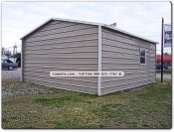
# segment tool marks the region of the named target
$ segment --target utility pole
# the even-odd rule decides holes
[[[13,52],[14,61],[15,63],[15,59],[14,55],[17,53],[17,47],[15,42],[15,46],[14,44],[13,49],[14,47]],[[16,50],[16,53],[15,52]]]

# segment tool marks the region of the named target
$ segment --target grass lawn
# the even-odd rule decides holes
[[[163,73],[166,74],[172,74],[172,70],[170,69],[166,70],[163,70]],[[156,73],[161,73],[161,69],[156,69]]]
[[[2,81],[2,127],[5,128],[171,128],[172,124],[172,89],[170,81],[166,81],[162,84],[159,83],[146,85],[134,90],[127,91],[101,97],[94,95],[80,93],[61,90],[56,89],[40,85],[29,83],[21,83],[17,80],[12,80]]]

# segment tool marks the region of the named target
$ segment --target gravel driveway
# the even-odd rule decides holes
[[[2,70],[2,77],[1,75],[2,80],[11,79],[16,79],[14,78],[19,79],[20,77],[20,68],[16,69],[12,70],[14,71]]]
[[[21,83],[19,79],[20,77],[20,68],[18,69],[16,69],[12,71],[4,70],[2,70],[2,86],[1,90],[2,94],[1,94],[2,96],[9,95],[22,95],[26,94],[31,95],[39,94],[52,93],[54,89],[53,90],[45,86],[33,84],[34,83],[30,83],[24,82],[26,83]]]

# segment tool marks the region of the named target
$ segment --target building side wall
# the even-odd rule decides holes
[[[105,71],[122,71],[126,74],[125,75],[124,77],[102,77],[101,82],[101,94],[105,94],[113,92],[120,91],[127,89],[136,87],[145,84],[155,82],[155,44],[145,41],[126,35],[120,33],[109,29],[103,28],[102,29],[102,70]],[[140,61],[139,52],[139,48],[145,48],[146,50],[146,64],[141,66]]]
[[[98,71],[98,27],[90,25],[59,21],[52,21],[45,25],[40,28],[30,35],[24,38],[23,60],[24,58],[24,81],[27,81],[35,83],[68,90],[97,94],[97,88],[98,84],[97,81],[97,77],[63,77],[59,78],[55,77],[50,77],[50,71]]]

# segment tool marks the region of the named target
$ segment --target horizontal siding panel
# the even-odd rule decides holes
[[[149,53],[153,55],[154,53],[155,55],[155,51],[153,50],[149,50]]]
[[[54,68],[45,68],[47,67],[44,68],[40,67],[42,68],[38,67],[28,67],[23,71],[26,71],[26,74],[32,74],[30,75],[34,74],[38,74],[41,73],[45,75],[49,75],[50,73],[50,71],[93,71],[91,70],[81,68],[83,69],[78,68],[80,69],[75,68],[77,69],[71,69],[73,68],[69,69],[65,68],[67,69],[61,68],[56,68],[58,67]],[[95,71],[97,70],[92,70]]]
[[[63,61],[53,61],[55,62],[51,61],[28,61],[24,63],[27,65],[32,65],[36,64],[37,66],[37,64],[48,65],[60,65],[65,64],[70,65],[68,64],[73,65],[96,65],[99,63],[96,61],[90,62],[84,61],[86,60],[82,61],[77,62],[79,61],[74,62],[76,61],[70,61],[72,62],[61,60]]]
[[[27,66],[27,70],[25,71],[29,70],[27,71],[36,71],[41,69],[42,67],[42,70],[51,70],[55,69],[53,70],[64,71],[96,71],[97,70],[97,66],[94,70],[94,67],[92,68],[76,67],[70,67],[66,66],[68,67],[53,66],[43,66],[39,68],[39,65],[38,67],[32,66]]]
[[[103,81],[101,86],[104,87],[108,87],[113,85],[122,84],[129,82],[131,82],[135,81],[135,82],[140,79],[149,79],[155,77],[155,75],[143,75],[145,76],[139,75],[141,76],[135,76],[137,77],[132,76],[128,77],[118,78],[115,80],[105,82]]]
[[[124,76],[132,75],[136,75],[147,74],[155,71],[153,69],[151,70],[147,70],[149,69],[141,71],[139,70],[121,70],[124,72]],[[109,70],[112,71],[114,70]],[[103,69],[103,71],[104,71],[104,70]]]
[[[107,70],[113,71],[117,71],[130,70],[142,70],[140,71],[147,70],[153,70],[155,66],[155,64],[150,66],[144,66],[146,65],[140,66],[141,65],[137,66],[125,66],[119,65],[121,66],[116,65],[114,66],[110,66],[106,67],[106,66],[101,68],[103,69],[101,70],[105,71],[109,71]]]
[[[156,49],[155,50],[155,45],[152,45],[151,43],[150,48],[151,50],[155,51]]]
[[[132,37],[128,35],[126,35],[122,33],[121,33],[118,31],[114,31],[107,28],[102,28],[102,32],[108,33],[114,35],[114,36],[118,36],[126,39],[132,39]]]
[[[44,59],[42,60],[46,59],[44,60],[51,59],[79,59],[77,58],[82,59],[86,59],[84,58],[89,59],[93,59],[94,57],[94,59],[98,57],[98,53],[80,53],[76,54],[53,54],[49,56],[47,54],[41,55],[36,55],[38,56],[34,55],[26,55],[24,56],[25,60],[37,60]]]
[[[156,76],[155,68],[155,58],[154,54],[155,50],[154,51],[154,46],[149,46],[154,44],[152,44],[146,41],[127,35],[107,29],[104,28],[102,31],[102,40],[103,44],[102,49],[102,70],[105,71],[124,71],[125,75],[124,77],[102,77],[101,80],[102,84],[100,85],[102,86],[101,93],[103,94],[122,90],[146,84],[151,82],[155,82],[155,74]],[[140,48],[145,48],[146,50],[146,64],[144,65],[140,65],[139,47]]]
[[[138,51],[137,50],[139,51],[139,46],[133,45],[131,45],[127,43],[123,43],[115,41],[104,39],[102,39],[102,43],[103,45],[107,45],[113,47],[122,48],[132,50]]]
[[[45,76],[41,76],[37,75],[33,76],[26,75],[25,78],[28,79],[32,78],[35,79],[33,78],[43,80],[45,83],[44,79],[45,80],[52,82],[58,82],[60,84],[66,84],[74,86],[74,85],[78,85],[85,86],[91,88],[89,87],[93,88],[97,88],[97,82],[91,82],[87,81],[89,82],[81,80],[80,81],[78,80],[74,80],[70,79],[72,80],[68,79],[55,77],[56,78],[51,77],[53,78]]]
[[[140,60],[139,56],[132,56],[134,57],[130,56],[114,56],[109,55],[105,56],[102,56],[102,62],[107,61],[119,61],[126,60],[124,61],[129,60],[131,61],[132,60],[136,61],[134,60],[139,61]]]
[[[47,35],[45,36],[57,33],[62,33],[74,31],[81,30],[89,28],[95,28],[95,26],[92,26],[80,24],[74,24],[69,26],[63,27],[57,27],[51,30],[47,30],[40,32],[39,32],[31,38],[41,37],[39,36],[43,36]],[[60,25],[59,23],[58,25]]]
[[[61,87],[62,86],[66,86],[72,89],[75,87],[81,89],[79,88],[84,87],[86,89],[97,89],[97,87],[92,87],[83,85],[79,85],[70,83],[64,83],[60,81],[60,82],[56,80],[54,81],[50,80],[36,79],[37,80],[43,80],[43,82],[50,84],[56,84],[56,85]]]
[[[116,63],[133,63],[131,62],[139,64],[139,57],[136,58],[125,59],[121,58],[120,59],[108,58],[102,58],[102,63],[106,63],[104,64],[109,63],[113,64]]]
[[[49,21],[49,22],[43,25],[33,32],[27,36],[26,37],[25,39],[28,39],[36,35],[38,35],[36,34],[45,28],[50,26],[53,25],[60,23],[62,22],[58,21]]]
[[[46,69],[37,68],[39,69],[34,68],[36,69],[31,68],[27,68],[28,69],[24,70],[25,74],[26,75],[30,74],[29,75],[39,74],[37,75],[42,74],[45,76],[46,75],[47,77],[47,75],[49,76],[50,75],[50,71],[85,71],[81,69],[78,70],[66,69],[64,69],[66,70],[57,68],[53,69],[55,68],[51,69],[52,68],[48,69],[44,68]],[[124,77],[137,76],[141,76],[139,77],[147,75],[150,76],[151,74],[155,74],[155,69],[153,69],[151,70],[138,71],[136,70],[121,70],[125,73]],[[117,78],[117,77],[102,77],[102,79],[104,79],[108,80],[110,78],[112,79]],[[123,77],[118,77],[118,80],[119,79]],[[87,71],[89,70],[84,70]],[[120,69],[119,71],[121,71]],[[148,73],[150,74],[147,74]]]
[[[108,33],[112,35],[117,36],[121,38],[128,39],[126,40],[131,40],[137,43],[140,43],[144,45],[148,45],[149,43],[149,41],[143,40],[139,38],[132,36],[122,33],[118,32],[120,31],[115,31],[105,28],[104,29],[103,27],[102,32]],[[152,43],[150,44],[154,45],[156,44]]]
[[[56,29],[61,29],[61,30],[67,27],[74,26],[76,25],[77,28],[78,26],[83,25],[85,27],[89,27],[90,28],[95,26],[92,25],[82,24],[71,22],[62,21],[61,23],[49,25],[46,27],[45,27],[41,30],[39,31],[42,32],[43,32]]]
[[[68,22],[54,23],[50,22],[44,26],[39,29],[31,35],[24,40],[25,44],[24,45],[24,80],[33,82],[58,88],[63,89],[74,91],[78,91],[97,94],[98,77],[84,77],[64,78],[50,77],[50,71],[97,71],[98,67],[98,30],[97,26],[93,26],[84,24],[80,24]]]
[[[51,39],[55,39],[65,37],[70,37],[84,35],[95,33],[99,32],[98,31],[97,28],[92,28],[90,29],[81,30],[70,32],[57,34],[45,36],[44,37],[40,37],[28,39],[27,38],[26,42],[31,42],[45,40]]]
[[[102,56],[105,57],[120,57],[124,56],[125,58],[129,56],[133,57],[137,57],[138,56],[139,58],[139,52],[138,50],[136,54],[135,54],[129,51],[130,52],[122,52],[121,48],[120,50],[117,49],[115,53],[115,51],[111,51],[103,49],[102,52]],[[154,57],[154,54],[151,54],[147,52],[146,55],[146,57]]]
[[[134,75],[135,76],[141,76],[143,74],[147,74],[148,75],[153,72],[155,72],[153,70],[151,71],[146,70],[142,71],[136,70],[123,70],[124,74],[125,77]]]
[[[119,83],[119,80],[126,80],[127,78],[127,81],[132,78],[136,78],[139,79],[137,78],[141,79],[139,78],[150,77],[154,77],[155,76],[155,72],[153,73],[147,74],[133,75],[129,75],[122,77],[103,77],[101,78],[102,82],[102,83],[115,82],[116,84]]]
[[[25,68],[29,68],[32,67],[30,68],[36,67],[41,68],[45,67],[53,69],[53,68],[64,67],[69,67],[80,68],[78,69],[83,68],[88,69],[88,68],[92,69],[93,67],[94,70],[98,69],[98,65],[90,65],[92,64],[88,65],[76,65],[78,64],[70,65],[65,64],[53,65],[29,65],[27,64],[26,66],[24,62],[24,66]]]
[[[61,54],[66,53],[64,54],[69,53],[92,53],[90,52],[94,53],[92,52],[97,52],[98,48],[99,47],[77,47],[79,48],[74,48],[60,49],[47,50],[39,51],[41,50],[37,51],[25,51],[24,55],[25,53],[25,55],[30,54],[34,55],[35,53],[35,55],[40,54],[52,54],[50,55],[58,53],[60,54],[61,52]]]
[[[92,93],[96,94],[97,92],[97,88],[89,88],[81,86],[73,86],[69,84],[61,84],[57,82],[52,82],[45,80],[44,79],[44,83],[42,80],[37,79],[33,78],[35,79],[30,78],[26,78],[26,81],[32,82],[37,84],[46,85],[52,87],[59,88],[57,89],[61,89],[72,90],[70,91],[74,90],[73,91],[85,92]]]
[[[155,66],[150,66],[152,67],[139,68],[140,67],[131,68],[133,67],[129,68],[130,67],[124,68],[126,67],[120,68],[104,68],[106,69],[102,68],[102,70],[105,71],[131,71],[138,70],[143,71],[144,70],[148,72],[149,71],[154,71],[155,70]]]
[[[29,69],[26,70],[23,71],[25,71],[24,75],[28,76],[26,75],[31,76],[41,76],[50,78],[50,71],[61,71],[61,70],[56,70],[58,69],[54,70],[49,69],[51,70],[44,70],[40,69],[33,71]],[[78,78],[86,79],[85,78],[87,79],[88,78],[95,78],[93,77],[77,77]],[[75,76],[71,78],[76,78]],[[62,77],[62,78],[66,78],[64,77]],[[65,70],[62,70],[62,72],[63,71]],[[55,77],[58,78],[59,78],[59,77]],[[67,69],[67,71],[68,71],[68,70]],[[53,76],[53,78],[54,78],[54,77]],[[61,78],[61,77],[60,77],[60,78]]]
[[[124,64],[120,62],[121,63],[115,64],[110,64],[102,63],[102,69],[108,69],[108,68],[112,69],[115,68],[113,69],[118,68],[126,67],[130,68],[128,67],[132,68],[131,67],[139,68],[140,67],[144,68],[148,68],[152,65],[150,64],[154,65],[154,63],[146,62],[149,64],[144,65],[140,65],[139,61],[138,64],[127,65],[125,64],[124,66]]]
[[[71,37],[65,37],[53,39],[48,40],[44,40],[36,42],[25,42],[25,45],[29,47],[29,46],[33,47],[31,46],[36,46],[37,44],[37,46],[41,45],[39,46],[56,44],[68,43],[70,44],[74,42],[80,42],[85,41],[96,40],[98,38],[98,34],[96,33],[92,33],[88,35],[73,36]]]
[[[140,79],[132,81],[129,81],[121,83],[116,83],[113,85],[105,87],[101,87],[101,90],[107,89],[111,91],[113,91],[115,89],[123,89],[127,87],[129,87],[135,84],[142,84],[142,86],[145,82],[146,83],[150,82],[149,78],[145,78],[144,80],[144,78],[140,78]]]
[[[145,65],[141,66],[143,68],[141,68],[138,66],[136,66],[132,67],[134,66],[126,67],[121,66],[123,65],[110,66],[106,66],[106,64],[103,68],[102,66],[102,70],[105,71],[117,71],[130,70],[144,70],[148,69],[146,70],[152,69],[152,71],[155,67],[155,65],[151,66],[143,66]],[[101,65],[103,66],[103,64]]]
[[[131,58],[133,57],[125,58],[118,58],[120,57],[116,58],[113,58],[109,57],[111,58],[107,57],[109,58],[103,57],[102,60],[103,64],[105,62],[119,62],[117,61],[126,62],[130,62],[128,61],[134,62],[132,61],[140,63],[140,58],[138,57]],[[150,58],[146,57],[146,62],[155,62],[155,60],[156,59],[152,58],[148,57]]]
[[[71,59],[48,59],[36,60],[36,61],[31,59],[34,59],[32,58],[29,59],[28,58],[25,64],[29,63],[27,64],[34,64],[32,63],[37,64],[47,64],[52,63],[53,64],[58,63],[62,63],[63,64],[65,62],[69,62],[73,63],[71,62],[76,63],[76,62],[79,63],[97,63],[97,59],[73,59],[75,58]]]
[[[139,54],[139,52],[135,51],[122,48],[112,47],[113,46],[102,45],[102,50],[105,51],[116,52],[127,53],[131,52],[131,54],[134,54],[138,56]],[[139,50],[138,49],[138,51],[139,51]]]
[[[150,58],[149,61],[151,64],[156,63],[156,59],[154,59],[155,57],[154,58]]]
[[[125,44],[135,45],[135,46],[144,48],[149,49],[149,45],[135,42],[135,41],[130,40],[132,39],[126,39],[122,37],[111,35],[113,34],[102,32],[102,37],[103,39],[101,40],[106,39],[118,42],[127,43]]]
[[[140,57],[134,54],[128,53],[112,52],[106,51],[102,51],[102,57],[113,58],[135,58]]]
[[[121,56],[124,55],[124,56],[128,55],[133,56],[138,56],[138,53],[135,54],[131,52],[123,52],[118,50],[114,51],[110,51],[108,50],[102,49],[102,53],[103,55],[101,56],[107,56],[107,53],[118,54]]]
[[[79,81],[86,82],[90,83],[89,82],[97,83],[98,78],[96,77],[64,77],[63,76],[64,80],[69,80],[73,81],[74,80]],[[28,72],[24,73],[25,75],[25,77],[32,78],[37,78],[34,76],[38,76],[39,78],[43,78],[41,77],[45,78],[47,78],[45,77],[50,78],[55,80],[56,79],[60,79],[62,78],[55,77],[55,79],[53,77],[49,77],[49,74],[43,74],[42,72],[42,74],[38,72],[33,73],[29,73]]]
[[[147,55],[151,58],[156,57],[154,56],[156,55],[152,54]]]
[[[36,65],[41,64],[46,65],[48,64],[57,65],[61,63],[62,64],[98,64],[97,59],[47,59],[37,60],[33,60],[31,59],[33,58],[29,59],[25,62],[26,66],[27,64],[31,65],[35,65],[36,63]],[[117,59],[118,60],[107,59],[109,60],[105,59],[101,61],[104,63],[102,64],[108,64],[108,65],[112,64],[119,65],[124,65],[131,64],[129,65],[133,64],[131,65],[135,64],[139,65],[139,60],[135,61],[137,60],[125,60]],[[155,62],[156,61],[149,61],[151,62],[147,62],[145,63],[152,64],[153,64],[154,66]],[[128,67],[129,69],[129,66]]]
[[[156,49],[155,50],[155,45],[150,44],[149,47],[150,50],[155,51]]]
[[[125,62],[121,61],[123,62],[120,62],[116,61],[118,62],[114,61],[116,62],[106,63],[102,63],[102,65],[108,64],[109,66],[110,64],[117,65],[129,65],[134,66],[132,65],[136,66],[134,65],[139,65],[139,62]]]
[[[102,45],[102,49],[105,51],[116,52],[127,53],[131,53],[136,55],[139,56],[139,47],[135,50],[128,49],[126,48],[127,49],[123,48],[119,48],[115,46]],[[153,54],[153,52],[149,53],[149,51],[147,48],[146,53],[147,54]]]
[[[116,92],[128,89],[133,88],[135,88],[146,84],[154,82],[154,81],[145,80],[143,81],[141,80],[134,83],[131,83],[131,82],[124,85],[118,86],[113,86],[109,88],[105,88],[101,89],[101,93],[104,94],[111,93],[112,92]]]
[[[36,76],[45,77],[49,77],[50,79],[50,76],[49,71],[45,71],[39,70],[41,71],[38,70],[34,71],[30,71],[30,69],[24,70],[27,72],[23,73],[27,76],[32,78]],[[97,82],[98,78],[99,77],[61,77],[64,78],[66,80],[76,80],[86,82]],[[54,77],[57,78],[62,78],[60,77]],[[51,78],[53,78],[52,76]]]
[[[141,71],[137,70],[133,71],[135,70],[124,70],[125,75],[138,75],[141,74],[139,75],[144,74],[148,74],[149,71],[149,73],[153,72],[153,68],[152,70],[147,70]]]
[[[43,32],[56,29],[57,28],[62,28],[70,26],[77,25],[76,23],[66,22],[60,22],[62,23],[52,24],[48,24],[38,32]],[[37,34],[38,34],[38,33],[37,32]]]
[[[143,75],[145,76],[141,75],[137,76],[139,75],[134,75],[126,76],[123,78],[119,77],[121,78],[117,77],[118,78],[107,77],[109,78],[106,77],[102,79],[103,83],[102,81],[102,87],[105,87],[114,85],[123,83],[132,82],[132,84],[134,80],[135,81],[143,79],[147,79],[151,80],[155,79],[155,74],[149,74],[151,75],[145,75],[147,76]],[[132,80],[129,80],[130,79]]]
[[[31,51],[38,50],[55,50],[60,48],[61,49],[70,48],[85,47],[95,47],[98,42],[98,40],[91,40],[89,41],[74,42],[68,43],[63,43],[48,45],[45,46],[41,45],[35,45],[34,47],[34,44],[31,48],[31,46],[27,46],[26,45],[25,50],[29,51],[33,50]]]
[[[78,55],[83,53],[87,54],[86,53],[92,54],[97,52],[93,52],[87,51],[89,52],[74,52],[66,53],[68,52],[60,53],[56,53],[50,54],[52,53],[42,54],[43,53],[35,54],[29,54],[31,53],[25,54],[24,52],[24,56],[27,56],[25,55],[30,56],[35,55],[37,58],[37,56],[41,56],[44,55],[42,56],[46,55],[50,57],[54,56],[63,55],[67,56],[68,55]]]

